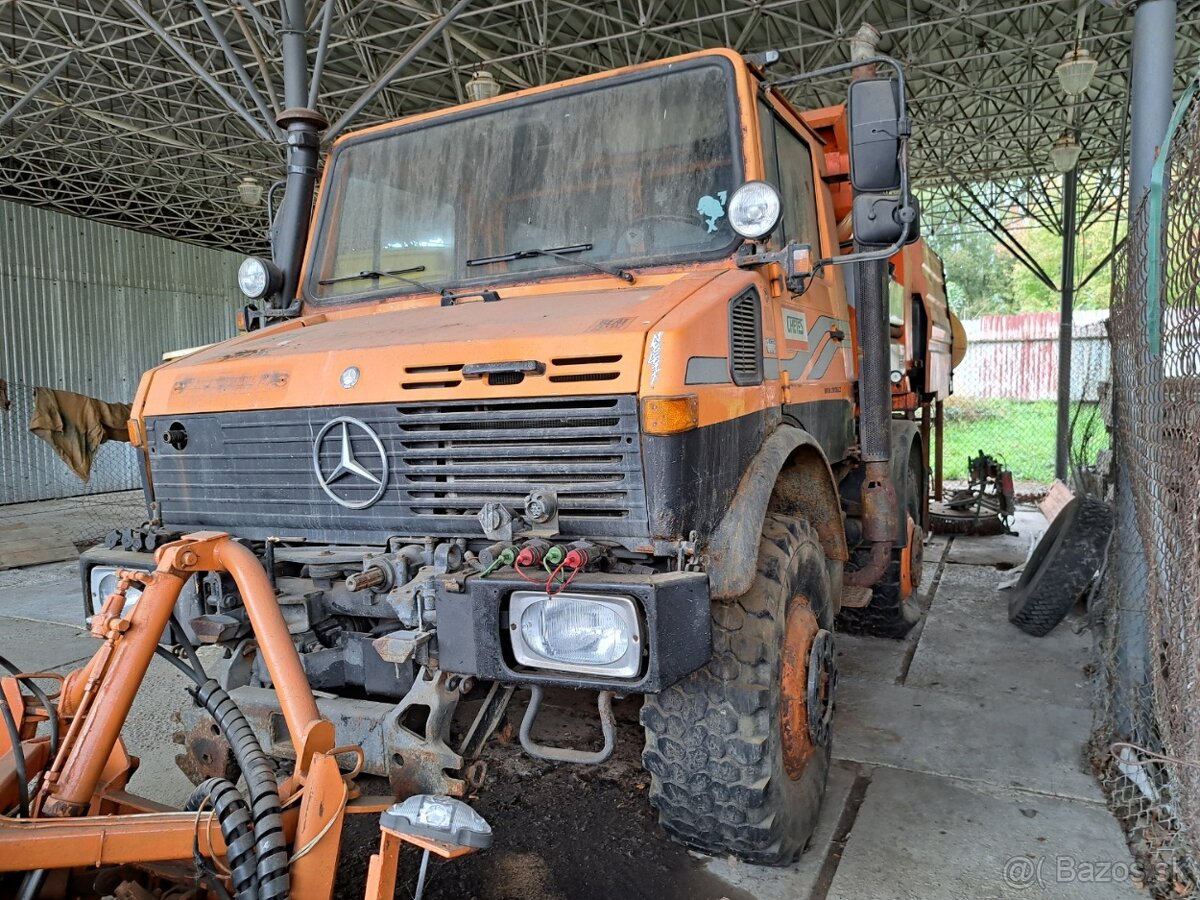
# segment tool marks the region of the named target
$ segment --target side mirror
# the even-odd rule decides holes
[[[888,247],[903,238],[907,245],[919,238],[919,208],[915,198],[911,198],[909,206],[903,205],[903,198],[895,194],[862,193],[854,198],[852,217],[855,239],[861,244],[868,246]],[[903,230],[907,224],[907,233]]]
[[[899,190],[901,186],[900,156],[901,134],[899,84],[895,79],[871,78],[851,82],[848,96],[847,111],[850,133],[850,180],[855,190],[865,192],[886,192]]]

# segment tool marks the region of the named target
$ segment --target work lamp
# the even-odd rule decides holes
[[[640,667],[642,639],[637,607],[632,599],[624,596],[597,595],[568,592],[548,595],[544,592],[519,591],[512,594],[509,621],[514,657],[519,664],[533,668],[602,675],[619,678],[630,678],[637,675]]]
[[[240,264],[237,276],[239,288],[246,297],[251,300],[259,300],[277,291],[282,284],[282,274],[274,264],[258,257],[248,257]]]

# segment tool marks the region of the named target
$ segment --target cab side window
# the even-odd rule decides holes
[[[782,122],[775,118],[775,146],[780,176],[780,187],[783,204],[783,227],[784,239],[812,245],[817,253],[821,252],[814,180],[812,154],[807,144],[803,141]]]

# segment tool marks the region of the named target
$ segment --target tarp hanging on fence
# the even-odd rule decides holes
[[[107,441],[129,441],[128,424],[132,408],[130,404],[111,403],[76,393],[36,387],[34,391],[34,410],[29,423],[29,431],[48,443],[68,467],[83,481],[89,481],[93,461],[100,446]]]

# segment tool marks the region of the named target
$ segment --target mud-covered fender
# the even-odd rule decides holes
[[[914,422],[902,419],[893,419],[891,425],[891,447],[890,470],[897,497],[897,528],[895,548],[904,548],[907,544],[907,517],[902,514],[908,507],[907,486],[907,470],[914,453],[922,474],[920,482],[928,494],[928,475],[925,471],[925,457],[919,426]],[[927,514],[927,504],[922,501],[923,519]],[[923,521],[919,523],[924,529],[928,524]]]
[[[728,509],[702,551],[702,558],[709,577],[710,594],[715,600],[736,597],[748,591],[753,582],[763,521],[768,512],[777,512],[805,518],[816,530],[827,559],[845,561],[849,557],[836,481],[819,443],[804,429],[782,423],[767,436],[742,477]]]

